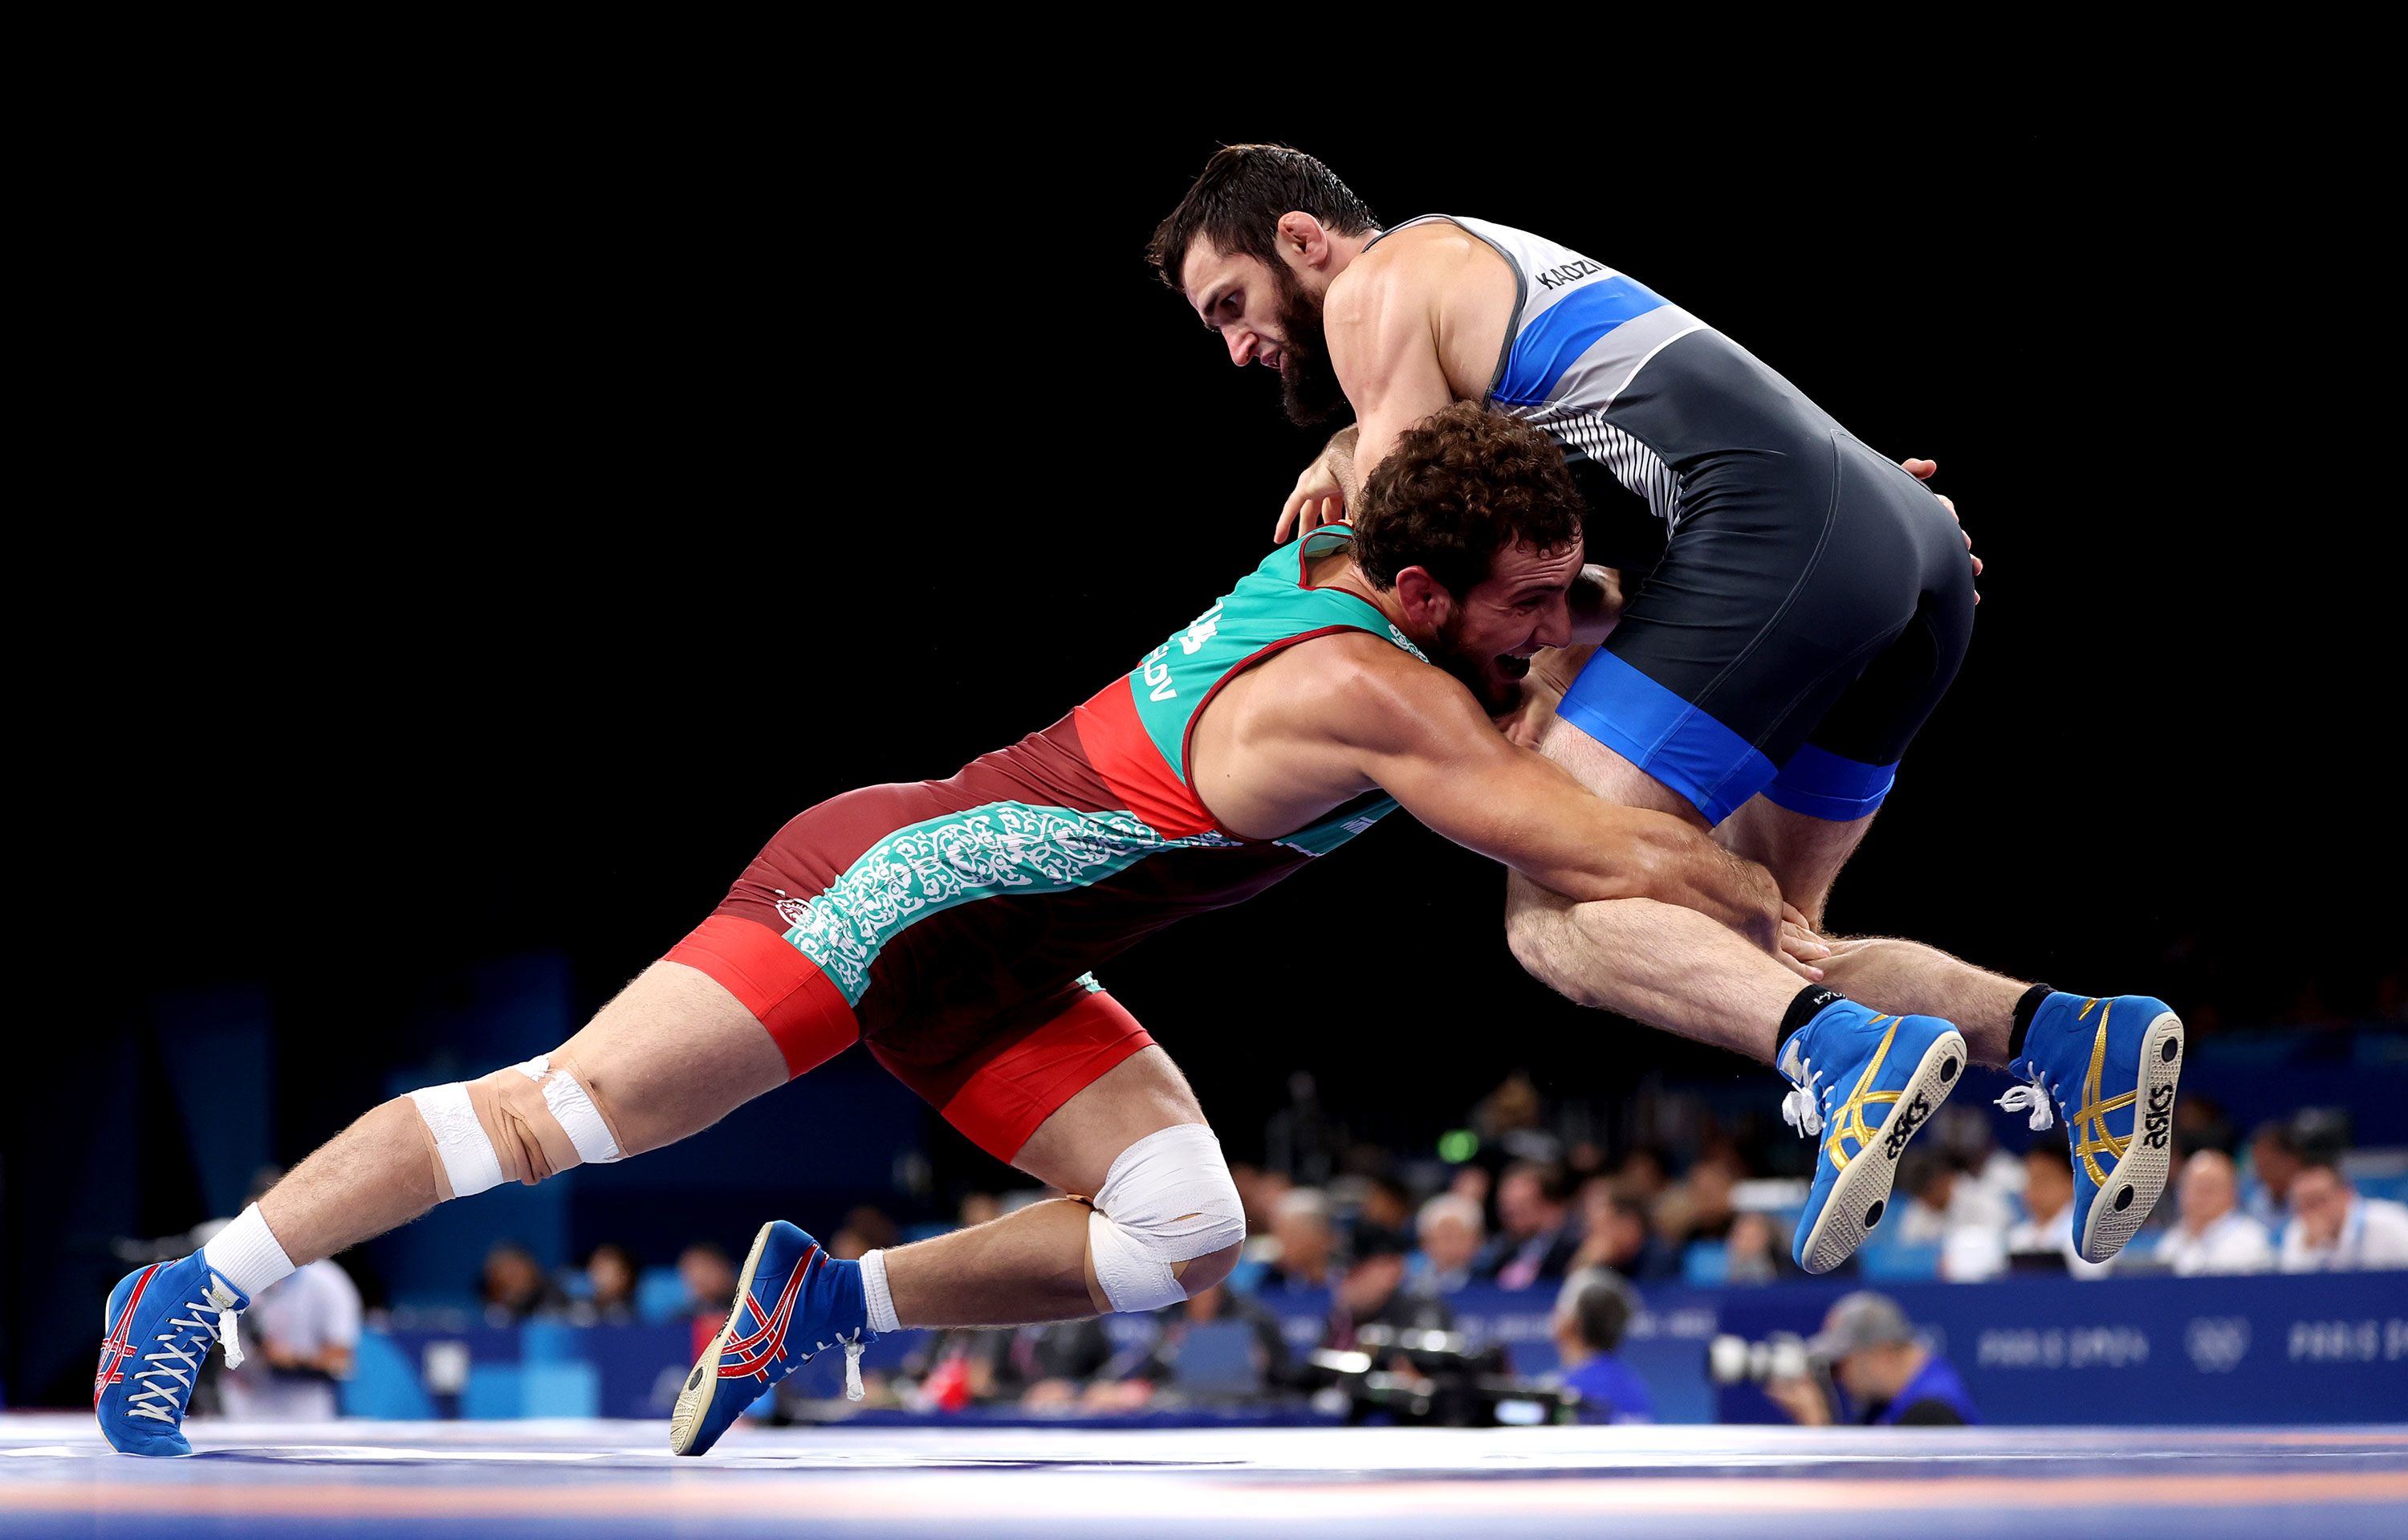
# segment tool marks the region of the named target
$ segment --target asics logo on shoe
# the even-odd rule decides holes
[[[1917,1093],[1911,1102],[1901,1107],[1890,1120],[1884,1143],[1885,1155],[1893,1159],[1897,1158],[1905,1144],[1930,1112],[1930,1102],[1925,1094]]]
[[[2148,1109],[2144,1121],[2144,1142],[2150,1148],[2162,1149],[2166,1147],[2170,1137],[2171,1109],[2175,1094],[2172,1086],[2159,1085],[2151,1089],[2148,1099]]]

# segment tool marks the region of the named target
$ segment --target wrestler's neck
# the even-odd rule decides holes
[[[1351,554],[1340,553],[1325,556],[1307,565],[1307,583],[1316,589],[1343,591],[1371,604],[1403,635],[1417,645],[1426,646],[1431,638],[1408,622],[1405,608],[1395,590],[1379,588],[1364,575]]]

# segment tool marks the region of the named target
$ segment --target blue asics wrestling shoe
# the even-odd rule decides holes
[[[222,1340],[229,1368],[243,1361],[234,1317],[251,1302],[208,1268],[197,1252],[178,1261],[151,1264],[126,1276],[112,1290],[103,1316],[105,1335],[94,1382],[94,1410],[105,1438],[119,1452],[153,1456],[184,1456],[193,1452],[179,1427],[201,1363],[212,1344]]]
[[[2182,1021],[2165,1002],[2144,995],[2099,1000],[2051,992],[2035,1010],[2009,1072],[2029,1082],[2002,1095],[1997,1104],[2011,1112],[2029,1112],[2029,1128],[2044,1131],[2061,1115],[2068,1129],[2074,1184],[2073,1233],[2081,1259],[2095,1263],[2110,1260],[2145,1221],[2165,1187],[2170,1165],[2172,1115],[2185,1043]]]
[[[676,1455],[705,1454],[752,1403],[817,1353],[840,1346],[846,1352],[846,1394],[855,1401],[863,1397],[858,1362],[863,1348],[877,1337],[867,1330],[867,1309],[859,1263],[829,1258],[810,1235],[788,1222],[771,1221],[760,1231],[740,1275],[737,1299],[726,1322],[694,1367],[672,1412],[670,1449]]]
[[[1815,1172],[1793,1246],[1794,1260],[1809,1274],[1827,1274],[1853,1254],[1885,1212],[1901,1154],[1953,1089],[1969,1057],[1963,1038],[1952,1024],[1936,1016],[1879,1015],[1854,1001],[1835,997],[1784,1043],[1777,1066],[1796,1087],[1783,1101],[1783,1117],[1803,1136],[1821,1136]]]

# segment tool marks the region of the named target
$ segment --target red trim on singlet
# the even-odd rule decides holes
[[[698,969],[729,991],[769,1032],[785,1060],[791,1079],[844,1051],[860,1039],[860,1028],[845,997],[808,957],[766,925],[738,915],[714,914],[664,956],[666,960]]]
[[[1165,759],[1143,725],[1134,698],[1134,681],[1125,675],[1073,710],[1072,716],[1088,763],[1127,810],[1167,838],[1181,838],[1213,830],[1217,822]]]

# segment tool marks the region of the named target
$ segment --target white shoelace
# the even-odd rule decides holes
[[[866,1394],[860,1370],[860,1360],[865,1348],[860,1332],[855,1332],[850,1339],[844,1340],[845,1362],[845,1391],[848,1401],[862,1402]]]
[[[158,1336],[163,1349],[144,1355],[143,1361],[156,1366],[137,1372],[131,1377],[145,1384],[145,1389],[128,1395],[128,1414],[174,1424],[179,1418],[179,1396],[189,1396],[194,1379],[212,1340],[223,1342],[227,1367],[238,1367],[243,1360],[236,1323],[236,1312],[206,1301],[186,1303],[187,1317],[171,1317],[167,1325],[186,1331]],[[187,1352],[187,1333],[204,1333]]]
[[[1802,1137],[1818,1136],[1824,1128],[1824,1118],[1816,1093],[1816,1083],[1820,1075],[1808,1061],[1805,1066],[1808,1072],[1805,1081],[1786,1094],[1781,1106],[1783,1120]]]
[[[2053,1101],[2043,1072],[2036,1067],[2031,1072],[2029,1084],[2014,1087],[1998,1099],[1996,1105],[2009,1113],[2029,1112],[2028,1128],[2034,1131],[2042,1131],[2053,1126],[2055,1119]]]

